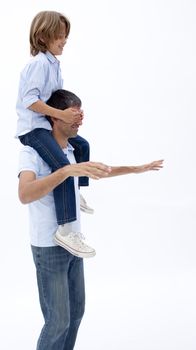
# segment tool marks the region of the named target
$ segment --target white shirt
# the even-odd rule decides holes
[[[39,199],[28,204],[29,208],[30,238],[30,242],[33,246],[44,247],[54,246],[56,245],[53,241],[53,237],[58,227],[57,222],[53,195],[52,191],[45,196]],[[34,172],[37,178],[41,178],[50,174],[51,172],[50,168],[42,159],[34,149],[28,146],[23,146],[20,152],[19,159],[19,166],[18,173],[26,170]],[[78,185],[78,178],[74,177],[75,190],[76,200],[77,220],[70,223],[66,224],[68,231],[80,232],[80,201]],[[66,154],[71,164],[75,163],[75,160],[73,152],[73,148],[69,143],[67,148],[63,150]]]
[[[16,106],[16,110],[18,115],[16,137],[23,135],[31,131],[36,128],[43,128],[51,130],[51,125],[47,120],[44,115],[31,111],[28,107],[39,100],[45,102],[49,99],[53,92],[63,87],[63,81],[61,76],[60,63],[49,51],[45,53],[40,52],[30,60],[21,73],[20,77],[18,95]]]

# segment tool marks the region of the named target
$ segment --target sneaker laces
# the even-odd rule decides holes
[[[76,232],[76,233],[81,240],[85,240],[85,237],[83,233],[81,232]]]
[[[83,240],[85,239],[83,234],[80,232],[70,232],[69,236],[70,240],[71,241],[72,241],[74,245],[78,247],[78,249],[80,249],[85,252],[94,251],[94,249],[87,245]]]

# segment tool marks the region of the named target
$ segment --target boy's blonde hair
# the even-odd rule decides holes
[[[36,56],[40,52],[46,52],[48,48],[48,44],[59,37],[60,32],[60,28],[63,22],[66,28],[66,37],[68,37],[70,30],[70,21],[63,14],[53,11],[40,11],[34,18],[31,24],[30,31],[30,52],[32,56]]]

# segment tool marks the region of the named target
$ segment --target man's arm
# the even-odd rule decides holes
[[[110,177],[122,175],[131,174],[131,173],[136,174],[142,173],[148,171],[157,171],[163,168],[163,160],[159,160],[157,161],[153,161],[153,162],[142,165],[136,166],[110,166],[111,170],[110,173],[105,177]]]
[[[20,173],[19,184],[19,198],[22,203],[26,204],[39,199],[55,189],[54,188],[64,181],[70,176],[86,176],[93,179],[97,179],[115,176],[124,175],[132,173],[141,173],[152,170],[160,170],[163,166],[163,160],[159,160],[150,163],[138,166],[125,166],[109,167],[102,163],[94,162],[87,162],[75,164],[68,165],[41,179],[37,179],[35,173],[32,171],[23,171]]]
[[[42,178],[37,179],[36,174],[32,171],[21,171],[19,178],[19,185],[18,192],[20,201],[24,204],[26,204],[39,199],[55,189],[54,188],[64,181],[70,176],[86,176],[95,180],[103,177],[107,177],[110,171],[110,167],[107,166],[102,163],[94,162],[84,162],[82,163],[67,165],[59,169],[53,173],[49,175]]]

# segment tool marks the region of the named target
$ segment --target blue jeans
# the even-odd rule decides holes
[[[70,164],[68,158],[64,153],[61,148],[52,135],[51,131],[42,128],[38,128],[26,134],[19,137],[22,144],[30,146],[36,150],[40,156],[50,167],[53,172],[62,167],[66,165]],[[74,184],[74,177],[69,177],[62,183],[53,190],[57,221],[58,224],[63,224],[77,220],[76,219],[76,206]],[[69,141],[75,149],[74,154],[77,162],[84,162],[89,160],[89,143],[83,138],[79,136],[74,137],[76,138],[70,138]],[[89,177],[79,177],[79,186],[88,186]]]
[[[74,345],[76,340],[78,329],[84,313],[85,303],[84,271],[83,268],[83,259],[74,256],[60,246],[50,247],[39,247],[31,246],[34,261],[36,268],[40,304],[45,322],[38,340],[37,346],[37,350],[70,350],[74,349]]]

